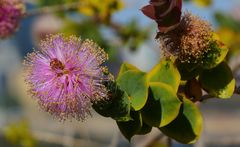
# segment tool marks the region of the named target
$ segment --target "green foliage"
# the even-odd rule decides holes
[[[116,120],[119,121],[126,121],[132,118],[129,117],[130,113],[130,102],[128,98],[128,96],[125,91],[121,90],[119,86],[115,83],[117,82],[110,81],[104,84],[106,85],[106,86],[109,91],[108,94],[108,98],[106,101],[105,99],[97,102],[93,104],[93,108],[96,109],[94,110],[103,116],[106,117],[111,117]]]
[[[130,141],[133,136],[139,132],[140,132],[143,124],[142,120],[141,113],[137,111],[131,111],[130,117],[131,116],[132,118],[133,119],[125,122],[121,121],[117,121],[117,124],[122,134]]]
[[[94,17],[101,21],[103,23],[109,23],[111,20],[111,16],[116,12],[120,10],[124,7],[124,4],[122,0],[82,0],[80,1],[84,4],[79,6],[79,12],[87,16]]]
[[[147,103],[141,111],[144,122],[150,126],[160,127],[164,126],[168,124],[176,118],[179,112],[180,106],[181,106],[181,102],[172,88],[168,85],[163,83],[158,82],[154,82],[150,84],[149,95]]]
[[[199,6],[204,7],[210,6],[211,5],[213,0],[192,0],[193,2]]]
[[[228,48],[221,42],[217,40],[216,40],[212,42],[210,46],[211,49],[207,53],[202,60],[203,62],[202,64],[203,68],[208,69],[214,68],[215,67],[224,60],[228,52]]]
[[[3,134],[7,141],[9,141],[12,145],[22,147],[35,147],[37,143],[31,132],[27,122],[25,121],[20,121],[16,123],[13,123],[4,128],[3,129]]]
[[[145,27],[146,28],[142,28],[138,25],[138,21],[137,20],[133,20],[131,21],[120,29],[121,30],[117,32],[118,36],[120,37],[124,44],[128,44],[130,49],[133,51],[137,50],[137,49],[143,42],[149,38],[149,33],[150,29]]]
[[[176,119],[166,126],[160,128],[161,131],[166,135],[172,138],[181,143],[186,143],[184,144],[192,143],[196,142],[200,135],[202,130],[202,118],[201,114],[199,110],[195,104],[189,100],[183,97],[182,99],[183,103],[181,108],[179,114]]]
[[[145,104],[147,100],[148,90],[148,84],[146,74],[143,72],[134,70],[131,70],[127,71],[118,77],[117,81],[121,88],[121,89],[125,90],[128,95],[132,106],[135,111],[140,110]]]
[[[230,28],[235,31],[238,32],[240,32],[240,28],[239,25],[240,27],[240,22],[230,16],[225,14],[221,12],[216,12],[215,14],[215,18],[218,23],[221,27],[225,27]]]
[[[176,67],[173,63],[173,61],[169,59],[162,59],[159,64],[156,65],[148,74],[148,81],[151,82],[160,82],[165,83],[169,85],[173,88],[175,92],[177,92],[180,82],[180,80],[181,78],[177,68]]]
[[[50,6],[60,4],[62,4],[66,1],[64,0],[38,0],[39,7],[40,6]]]
[[[210,48],[208,52],[206,52],[200,62],[196,63],[191,63],[185,62],[183,63],[177,59],[175,63],[181,76],[181,80],[190,80],[196,77],[201,73],[203,69],[210,69],[215,67],[223,61],[224,61],[225,58],[228,52],[228,48],[221,42],[217,39],[215,39],[215,40],[211,42]]]
[[[135,71],[139,71],[140,70],[136,67],[128,63],[123,63],[120,68],[118,75],[118,77],[122,76],[122,74],[123,74],[127,71],[133,71],[131,70]]]
[[[209,70],[204,70],[200,75],[199,80],[202,86],[211,96],[221,98],[230,98],[233,94],[235,86],[235,80],[233,77],[231,70],[227,64],[228,63],[223,62],[214,68]]]

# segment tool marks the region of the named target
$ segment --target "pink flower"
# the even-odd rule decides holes
[[[75,118],[78,120],[84,120],[90,113],[90,109],[93,103],[106,98],[107,94],[107,90],[103,84],[103,80],[108,80],[108,77],[104,73],[104,69],[101,65],[107,58],[107,54],[93,42],[89,40],[83,41],[75,36],[66,37],[60,34],[56,35],[49,35],[40,45],[40,50],[32,53],[27,56],[25,62],[26,72],[27,70],[26,80],[30,88],[30,92],[38,101],[40,105],[44,110],[61,119],[71,118]]]
[[[24,11],[24,5],[21,0],[0,0],[0,38],[4,38],[8,37],[14,33],[18,27],[21,19],[23,17]]]

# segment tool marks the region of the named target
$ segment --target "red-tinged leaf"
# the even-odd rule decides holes
[[[176,8],[175,8],[170,12],[172,13],[169,13],[163,17],[163,18],[156,21],[158,25],[158,28],[160,32],[167,32],[173,29],[179,24],[181,16],[181,11],[180,11]]]
[[[144,6],[141,10],[143,13],[143,14],[152,19],[155,20],[157,19],[155,13],[155,7],[152,5],[148,5]]]
[[[150,5],[148,5],[144,7],[141,9],[143,13],[143,14],[156,21],[160,32],[167,32],[172,29],[176,27],[180,21],[181,17],[182,1],[183,0],[150,0]]]

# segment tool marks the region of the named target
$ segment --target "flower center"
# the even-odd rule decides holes
[[[63,63],[56,58],[55,58],[51,60],[50,65],[51,69],[54,70],[63,70],[64,68],[64,67]]]

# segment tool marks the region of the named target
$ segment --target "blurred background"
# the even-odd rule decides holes
[[[8,147],[131,147],[153,147],[164,146],[164,137],[159,140],[159,131],[153,129],[151,133],[147,135],[134,137],[130,144],[120,133],[114,120],[102,117],[93,111],[93,117],[83,122],[79,122],[74,120],[70,121],[60,122],[39,108],[36,102],[27,93],[26,86],[23,79],[22,61],[28,52],[32,52],[34,48],[38,48],[39,41],[47,34],[60,32],[68,34],[72,34],[93,40],[103,47],[110,56],[107,65],[112,73],[116,76],[122,62],[126,61],[136,66],[144,71],[150,70],[159,60],[161,56],[158,42],[154,40],[157,31],[157,27],[155,23],[143,15],[139,9],[148,3],[148,0],[25,0],[26,4],[27,17],[24,18],[17,33],[8,39],[0,40],[0,146]],[[185,0],[183,3],[183,11],[187,10],[209,21],[220,36],[221,40],[230,47],[230,51],[227,60],[233,71],[239,86],[240,78],[240,0]],[[219,147],[240,147],[240,98],[236,94],[232,99],[228,100],[212,99],[200,105],[201,110],[204,118],[204,130],[200,139],[195,145],[182,145],[174,142],[172,146]]]

